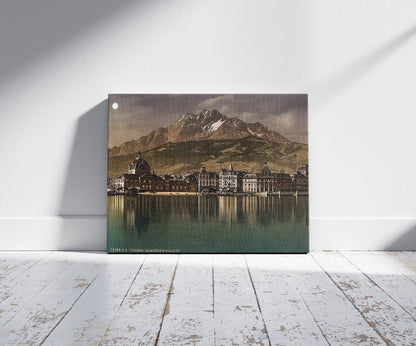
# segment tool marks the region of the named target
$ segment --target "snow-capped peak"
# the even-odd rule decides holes
[[[210,123],[204,126],[203,128],[205,131],[205,132],[209,134],[215,132],[222,124],[226,122],[226,120],[224,119],[220,119],[220,120]]]

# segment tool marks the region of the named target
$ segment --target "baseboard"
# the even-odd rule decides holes
[[[106,250],[106,215],[86,216],[70,216],[27,218],[0,218],[0,250]],[[337,218],[325,219],[310,219],[310,250],[416,250],[416,219],[345,219]]]
[[[310,250],[416,250],[416,219],[376,219],[364,218],[360,219],[356,218],[343,219],[339,218],[323,219],[312,219],[310,222]]]
[[[0,250],[102,250],[106,250],[106,225],[107,219],[105,215],[92,216],[89,215],[85,216],[66,216],[50,217],[28,218],[0,218]]]

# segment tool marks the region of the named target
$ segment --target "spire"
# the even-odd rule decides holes
[[[231,162],[230,162],[228,170],[231,171],[233,171],[233,167]]]
[[[261,171],[261,175],[264,176],[270,176],[271,174],[271,169],[268,167],[267,162],[264,162],[264,165]]]

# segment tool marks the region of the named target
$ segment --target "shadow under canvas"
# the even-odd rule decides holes
[[[108,114],[107,100],[103,100],[79,118],[73,146],[58,213],[63,219],[58,245],[59,248],[77,250],[77,249],[88,250],[84,244],[95,244],[90,250],[106,250],[106,204],[107,154]]]

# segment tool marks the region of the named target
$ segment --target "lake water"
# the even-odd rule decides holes
[[[166,252],[171,253],[306,253],[309,247],[309,238],[308,197],[276,196],[262,197],[250,196],[174,196],[140,195],[136,197],[118,196],[108,196],[108,251],[112,253],[162,253]]]

